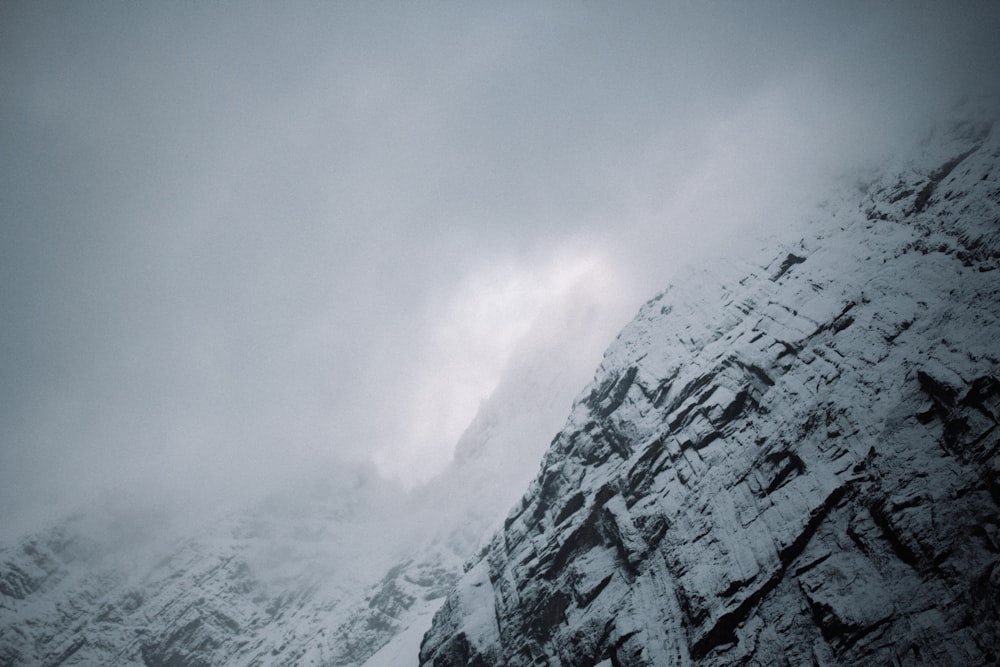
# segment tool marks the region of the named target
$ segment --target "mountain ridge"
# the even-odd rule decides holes
[[[1000,142],[992,120],[955,122],[937,131],[907,166],[844,189],[806,224],[785,231],[762,252],[691,271],[645,305],[607,351],[595,379],[543,459],[541,472],[436,616],[421,648],[421,665],[612,665],[839,664],[980,664],[997,660],[1000,631],[995,577],[998,474],[997,416],[1000,412],[1000,351],[997,346],[1000,252]]]
[[[1000,351],[997,346],[1000,261],[1000,139],[994,123],[976,118],[941,127],[912,154],[861,180],[846,181],[812,217],[739,249],[738,257],[681,271],[668,289],[648,301],[611,344],[586,387],[571,360],[589,355],[594,322],[571,311],[552,314],[573,337],[541,336],[545,344],[520,351],[504,379],[462,436],[450,469],[421,489],[408,494],[367,467],[349,467],[192,530],[167,531],[164,517],[139,512],[101,521],[87,512],[0,548],[0,664],[243,665],[508,665],[869,664],[975,664],[1000,658],[1000,463],[996,427],[1000,411]]]

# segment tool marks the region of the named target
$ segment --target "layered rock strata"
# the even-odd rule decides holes
[[[919,665],[991,664],[1000,659],[1000,242],[1000,135],[989,122],[959,122],[938,132],[905,167],[842,189],[809,222],[790,230],[755,258],[728,260],[690,271],[646,305],[607,351],[594,380],[544,457],[540,473],[485,550],[472,562],[423,639],[421,665],[732,665],[736,664]]]

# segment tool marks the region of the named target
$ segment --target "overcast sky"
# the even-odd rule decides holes
[[[0,523],[16,527],[108,488],[195,494],[199,489],[251,487],[285,471],[328,465],[338,457],[375,460],[384,473],[412,484],[446,464],[459,433],[497,382],[511,350],[535,319],[582,282],[620,322],[596,318],[609,340],[643,301],[664,287],[678,266],[737,233],[738,225],[778,225],[817,197],[836,172],[886,151],[965,92],[1000,82],[1000,4],[986,1],[873,3],[323,2],[11,2],[0,1]]]

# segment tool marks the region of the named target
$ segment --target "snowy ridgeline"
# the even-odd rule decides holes
[[[691,270],[645,306],[609,349],[592,384],[545,456],[540,473],[486,550],[445,602],[421,650],[422,665],[523,665],[942,664],[991,664],[1000,657],[1000,309],[1000,134],[987,122],[960,122],[942,129],[893,169],[843,188],[809,222],[766,244],[763,252]]]

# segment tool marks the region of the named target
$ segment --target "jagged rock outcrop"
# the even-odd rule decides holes
[[[607,352],[594,380],[551,446],[536,479],[439,611],[421,647],[421,665],[731,665],[735,664],[894,665],[992,664],[1000,660],[1000,188],[1000,134],[990,122],[965,121],[940,130],[905,167],[843,190],[807,224],[786,233],[794,242],[767,243],[764,254],[692,270],[644,306]]]

